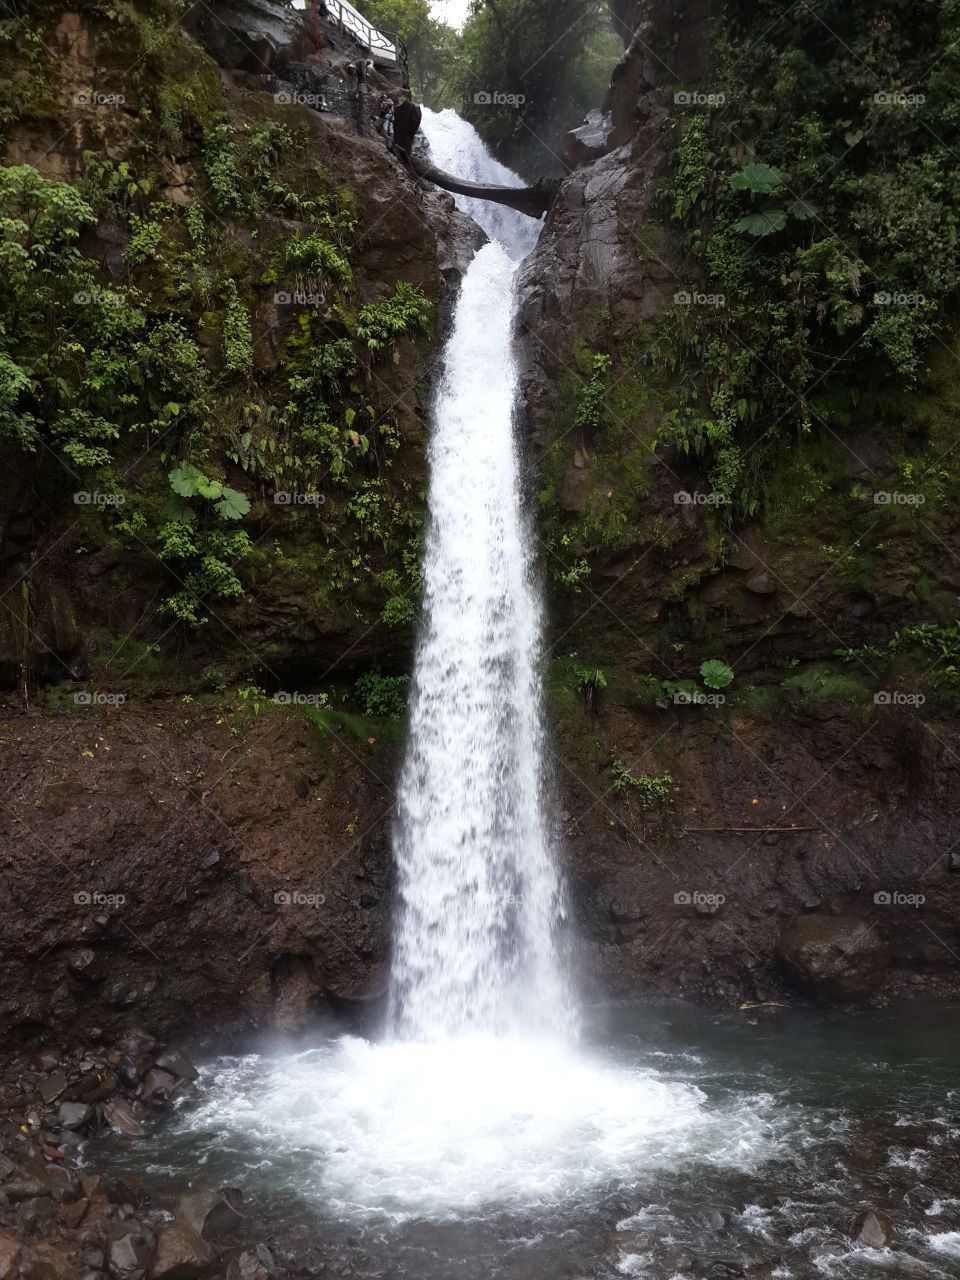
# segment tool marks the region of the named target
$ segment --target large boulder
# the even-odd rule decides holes
[[[236,1229],[243,1220],[243,1214],[238,1206],[239,1192],[232,1192],[233,1204],[218,1190],[202,1190],[181,1196],[176,1205],[176,1217],[189,1225],[206,1240],[213,1240]]]
[[[20,1243],[13,1237],[0,1231],[0,1280],[13,1280],[17,1272],[17,1265],[20,1255]]]
[[[778,948],[778,959],[787,976],[804,992],[826,1002],[863,1000],[878,989],[886,971],[888,956],[886,944],[880,939],[870,923],[857,916],[804,915],[791,918],[782,927]]]
[[[156,1251],[150,1272],[151,1280],[193,1280],[207,1270],[214,1258],[213,1250],[194,1228],[187,1223],[176,1219],[158,1231]]]

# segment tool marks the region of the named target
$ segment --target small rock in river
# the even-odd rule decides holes
[[[110,1241],[107,1252],[107,1266],[110,1274],[117,1280],[143,1280],[153,1252],[154,1240],[153,1232],[135,1221],[128,1221],[113,1228],[114,1238]]]
[[[186,1222],[206,1240],[212,1240],[237,1228],[244,1218],[238,1204],[231,1204],[222,1193],[211,1190],[201,1190],[180,1197],[176,1205],[176,1217]]]
[[[189,1081],[195,1081],[199,1075],[197,1071],[183,1054],[175,1050],[167,1050],[156,1058],[156,1066],[182,1079]]]
[[[268,1271],[262,1260],[254,1253],[244,1252],[230,1262],[227,1269],[227,1280],[267,1280]]]
[[[858,1243],[865,1247],[875,1249],[888,1248],[892,1243],[895,1237],[895,1231],[889,1218],[881,1212],[873,1210],[868,1210],[858,1216],[853,1229],[853,1234]]]
[[[77,1129],[88,1123],[93,1117],[92,1107],[82,1102],[65,1102],[60,1105],[58,1113],[58,1123],[62,1128],[71,1129]]]
[[[147,1071],[143,1079],[141,1089],[142,1097],[148,1102],[162,1104],[169,1099],[177,1084],[177,1077],[161,1069],[154,1067]]]
[[[103,1104],[102,1111],[104,1119],[115,1131],[130,1136],[138,1136],[142,1134],[142,1128],[131,1107],[126,1101],[120,1098],[116,1098]]]

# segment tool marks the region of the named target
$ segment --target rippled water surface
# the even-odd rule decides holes
[[[955,1009],[848,1020],[780,1011],[751,1025],[748,1015],[715,1016],[682,1007],[667,1011],[619,1010],[587,1029],[592,1051],[579,1054],[544,1041],[496,1040],[478,1035],[440,1045],[385,1044],[335,1036],[281,1052],[275,1049],[211,1062],[203,1069],[197,1098],[183,1101],[149,1138],[112,1144],[111,1159],[162,1191],[184,1185],[238,1185],[248,1199],[250,1239],[268,1239],[320,1273],[446,1280],[490,1276],[510,1278],[721,1275],[785,1277],[960,1276],[960,1117],[957,1112],[960,1041]],[[858,1249],[849,1237],[853,1221],[866,1206],[887,1212],[899,1233],[893,1250]]]

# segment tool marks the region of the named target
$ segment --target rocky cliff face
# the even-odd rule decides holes
[[[112,663],[116,691],[182,686],[187,672],[217,667],[277,684],[327,673],[348,653],[347,674],[377,661],[401,670],[409,665],[409,605],[388,625],[380,618],[387,600],[417,595],[413,577],[424,482],[423,420],[429,375],[457,281],[478,242],[476,228],[457,213],[448,195],[420,189],[374,129],[376,96],[403,87],[389,66],[370,73],[359,134],[348,68],[363,51],[325,23],[323,63],[317,58],[312,15],[267,4],[233,5],[222,15],[192,10],[187,28],[166,29],[146,78],[141,78],[150,19],[110,20],[96,10],[55,10],[42,16],[45,54],[33,71],[40,84],[6,130],[5,160],[93,193],[99,172],[115,185],[119,166],[134,195],[125,202],[99,196],[98,218],[83,231],[79,247],[99,277],[93,300],[135,290],[155,321],[175,316],[212,370],[208,404],[211,466],[249,496],[252,555],[242,602],[221,598],[200,631],[170,626],[156,610],[175,582],[159,548],[149,507],[162,511],[169,467],[189,450],[190,429],[118,441],[114,474],[89,474],[51,447],[12,459],[1,484],[0,557],[8,606],[0,620],[0,667],[8,683],[97,679],[118,651],[150,650],[150,662]],[[338,351],[347,342],[350,387],[338,390],[370,451],[346,461],[350,473],[339,478],[328,455],[313,476],[284,484],[277,464],[306,452],[302,439],[284,442],[277,409],[310,349]],[[389,350],[373,351],[355,338],[358,308],[390,297],[399,281],[421,292],[431,307],[428,329],[403,334]],[[290,265],[289,246],[310,238],[318,226],[303,200],[346,211],[350,284],[346,294],[308,265]],[[240,299],[250,329],[251,369],[231,391],[221,347],[230,296]],[[184,210],[204,205],[208,224],[192,284]],[[230,170],[212,171],[217,138],[226,141],[223,155],[250,190],[215,194]],[[313,506],[278,505],[276,490],[317,489]],[[119,507],[76,504],[98,487],[120,489]],[[137,226],[156,238],[142,251],[130,243]],[[11,43],[11,65],[22,53]]]
[[[836,651],[890,635],[919,605],[909,579],[927,576],[932,597],[956,600],[955,517],[943,510],[927,535],[897,519],[883,523],[884,572],[876,571],[844,503],[810,495],[800,467],[754,520],[720,520],[697,460],[656,442],[683,328],[669,329],[690,288],[690,270],[665,201],[673,153],[690,117],[694,95],[713,93],[710,6],[611,5],[626,47],[606,100],[565,143],[570,170],[521,278],[520,336],[533,475],[543,513],[551,621],[547,657],[568,857],[594,972],[601,988],[629,992],[639,984],[667,992],[763,1000],[782,987],[784,964],[776,949],[782,925],[793,916],[850,909],[873,945],[889,940],[894,989],[915,970],[951,982],[956,967],[956,737],[950,705],[919,712],[912,682],[885,691],[873,663],[837,663]],[[890,435],[867,410],[853,427],[854,445],[830,443],[838,490],[898,487]],[[736,681],[721,694],[695,686],[701,661],[719,656],[734,668]],[[951,374],[935,352],[930,402],[952,403]],[[665,804],[650,788],[659,778],[671,793]],[[882,973],[872,968],[873,990],[885,987]]]
[[[78,245],[103,297],[135,300],[154,333],[173,323],[209,370],[202,426],[120,437],[110,468],[82,471],[47,441],[32,454],[13,449],[0,488],[2,575],[0,665],[10,696],[0,758],[6,779],[3,950],[0,1002],[11,1042],[73,1041],[94,1021],[107,1036],[134,1023],[187,1031],[198,1022],[304,1026],[322,1009],[349,1014],[378,1004],[390,934],[389,825],[399,729],[396,707],[358,705],[351,689],[356,675],[409,671],[418,582],[417,551],[425,485],[424,420],[432,373],[459,279],[483,236],[446,194],[421,188],[388,149],[370,119],[379,90],[400,91],[398,72],[386,66],[369,73],[360,133],[348,66],[363,51],[327,24],[318,60],[312,14],[253,2],[197,11],[158,40],[147,14],[108,18],[95,6],[44,13],[36,95],[21,100],[5,134],[6,161],[100,199],[92,173],[129,184],[84,231]],[[250,544],[239,600],[201,592],[208,618],[200,627],[180,624],[158,607],[184,577],[162,558],[159,541],[174,463],[189,456],[247,498]],[[428,322],[372,348],[357,334],[366,307],[384,303],[400,286],[427,299]],[[241,299],[249,324],[250,368],[239,382],[224,366],[230,299]],[[297,472],[318,429],[343,453],[345,465]],[[277,426],[287,399],[313,408],[327,384],[337,401],[289,430]],[[337,276],[292,260],[289,249],[318,236]],[[341,362],[333,383],[302,376],[327,356]],[[184,210],[206,209],[202,243],[191,242]],[[301,692],[311,705],[279,707],[269,697],[276,690]],[[313,489],[313,503],[277,502],[275,492]],[[173,413],[186,413],[187,390],[170,384]],[[132,255],[131,240],[149,226],[153,242]],[[151,396],[160,374],[151,370],[135,399]],[[100,490],[121,495],[113,507],[96,502]],[[34,27],[26,18],[13,33],[22,42]],[[330,408],[341,420],[315,424]]]
[[[391,875],[388,837],[400,722],[353,702],[352,679],[372,666],[409,671],[423,479],[423,404],[454,288],[477,237],[445,196],[418,189],[373,133],[358,135],[355,120],[280,97],[337,92],[351,48],[331,46],[320,69],[302,15],[251,5],[178,36],[166,68],[240,138],[282,118],[301,140],[256,181],[327,201],[342,197],[356,215],[350,298],[328,309],[329,340],[356,344],[356,307],[389,295],[401,279],[435,302],[429,333],[404,335],[381,360],[361,350],[345,399],[370,417],[370,452],[308,512],[277,508],[265,479],[235,460],[214,431],[216,473],[249,495],[256,556],[241,601],[219,601],[198,633],[156,616],[171,575],[148,540],[121,534],[98,512],[75,511],[66,478],[21,457],[3,478],[4,605],[0,628],[7,685],[27,683],[31,714],[11,700],[1,734],[7,853],[2,992],[5,1021],[18,1042],[72,1041],[94,1019],[108,1037],[138,1023],[163,1036],[195,1028],[198,1007],[210,1024],[304,1026],[321,1010],[375,1016],[389,947]],[[854,555],[822,559],[823,548],[846,548],[850,521],[824,490],[794,509],[777,502],[747,523],[723,524],[709,503],[676,498],[708,493],[695,461],[655,445],[671,348],[659,327],[687,270],[661,197],[678,116],[662,80],[709,86],[710,37],[706,8],[617,7],[626,46],[607,99],[567,143],[571,168],[521,278],[520,336],[532,478],[540,492],[550,624],[546,661],[558,837],[571,887],[573,931],[587,988],[599,994],[675,994],[727,1003],[782,995],[948,989],[954,980],[960,881],[954,843],[958,733],[941,707],[917,714],[908,681],[876,705],[870,670],[834,660],[834,649],[888,636],[918,598],[918,573],[928,596],[957,594],[955,561],[932,555],[896,517],[884,527],[884,574],[871,575]],[[253,209],[246,201],[221,215],[205,267],[218,286],[198,311],[189,289],[177,307],[218,362],[230,276],[249,307],[255,368],[242,396],[225,379],[212,403],[241,413],[248,393],[263,407],[289,369],[306,309],[277,301],[280,284],[317,292],[316,280],[278,273],[285,245],[312,232],[310,217]],[[8,129],[7,159],[79,183],[91,148],[118,166],[144,142],[133,81],[124,110],[107,113],[72,98],[94,82],[112,89],[111,34],[97,14],[61,12],[50,36],[60,64],[53,107]],[[208,193],[211,135],[195,121],[171,155],[160,149],[151,161],[166,203],[181,210]],[[116,288],[130,275],[131,219],[105,215],[84,233],[83,249]],[[175,297],[185,277],[162,272],[185,248],[174,239],[132,268],[142,288]],[[169,461],[135,470],[128,491],[153,521],[167,490]],[[855,452],[881,478],[893,467],[884,435],[864,418]],[[726,658],[736,678],[721,694],[692,683],[705,657]],[[330,701],[304,711],[269,703],[269,691],[324,687]],[[855,484],[859,464],[846,454],[834,465]],[[938,403],[951,403],[945,370]]]

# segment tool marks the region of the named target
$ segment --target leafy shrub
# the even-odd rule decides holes
[[[375,668],[360,676],[355,683],[354,688],[355,694],[364,714],[373,718],[388,719],[399,719],[404,716],[406,708],[406,691],[409,680],[407,676],[383,676],[379,669]]]
[[[611,363],[611,356],[596,352],[592,358],[590,379],[581,389],[578,395],[574,422],[577,427],[595,433],[600,425],[602,404]]]
[[[672,801],[673,778],[669,773],[657,776],[643,774],[638,776],[632,775],[620,758],[614,760],[610,770],[613,781],[613,790],[620,795],[629,789],[636,792],[642,810],[647,811],[657,805],[670,808]]]
[[[357,323],[357,336],[378,356],[401,337],[414,330],[428,332],[429,320],[433,305],[423,294],[419,287],[398,280],[393,296],[372,304],[366,304],[360,310]]]

